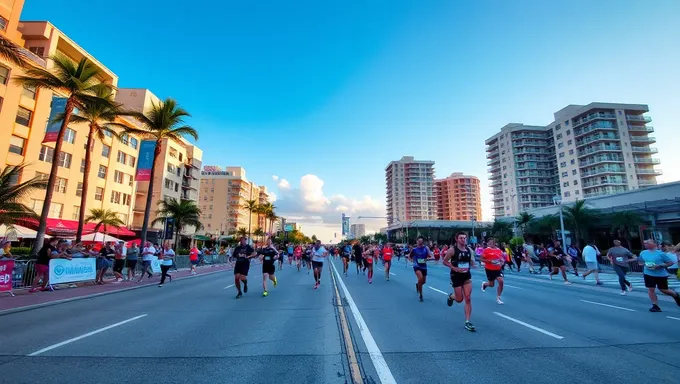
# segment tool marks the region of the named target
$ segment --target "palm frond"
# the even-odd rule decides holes
[[[0,35],[0,58],[20,67],[24,67],[26,64],[26,58],[20,47],[8,39],[4,35]]]

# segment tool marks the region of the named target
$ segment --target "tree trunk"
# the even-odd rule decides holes
[[[78,226],[75,243],[80,243],[82,238],[86,211],[86,205],[88,193],[89,181],[89,176],[91,168],[91,153],[93,148],[95,128],[94,124],[90,124],[89,134],[87,141],[87,147],[85,155],[85,160],[81,196],[81,200],[79,210]]]
[[[154,183],[156,162],[158,157],[160,153],[161,144],[161,140],[157,140],[154,152],[154,156],[152,165],[148,191],[143,221],[141,235],[141,244],[145,244],[147,236],[149,217],[150,219],[150,212],[152,201]]]
[[[252,215],[252,211],[251,209],[249,216],[249,222],[248,233],[249,241],[251,236],[251,231]]]
[[[180,228],[176,220],[175,225],[175,235],[174,248],[175,252],[177,252],[179,251],[178,246],[180,230]]]
[[[59,156],[61,152],[61,148],[63,143],[63,139],[70,120],[70,119],[74,106],[73,98],[69,97],[65,106],[64,117],[55,144],[53,155],[53,160],[49,176],[38,228],[31,252],[31,257],[36,257],[43,244],[46,231],[46,221],[48,217],[51,203],[54,191],[54,186],[56,182],[59,163]]]

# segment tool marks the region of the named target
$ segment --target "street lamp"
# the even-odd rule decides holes
[[[566,247],[565,232],[564,228],[563,211],[561,206],[562,202],[561,196],[557,195],[552,198],[554,199],[553,200],[554,204],[558,206],[560,221],[561,238],[562,242],[562,248]]]

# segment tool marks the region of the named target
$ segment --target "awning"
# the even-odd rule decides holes
[[[10,230],[6,225],[0,225],[0,238],[6,238],[11,241],[16,241],[19,239],[32,239],[36,238],[37,231],[18,225],[13,225]]]
[[[95,233],[91,233],[83,236],[82,239],[83,242],[117,242],[115,243],[122,241],[122,240],[107,234],[97,232]]]
[[[75,236],[78,226],[78,221],[61,219],[48,218],[46,224],[46,232],[51,235],[55,236],[70,237]],[[107,226],[105,229],[102,225],[98,231],[113,235],[123,237],[133,237],[137,234],[123,226],[119,227],[111,226]],[[85,223],[83,229],[83,233],[86,234],[95,232],[96,223]],[[38,221],[30,219],[21,222],[31,229],[37,229],[38,225]]]
[[[199,235],[194,235],[192,238],[195,240],[205,241],[209,241],[213,239],[209,238],[211,237]]]

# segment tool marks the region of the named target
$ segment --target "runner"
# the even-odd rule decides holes
[[[198,248],[194,245],[191,249],[189,253],[190,258],[191,270],[191,275],[195,275],[197,273],[196,270],[197,266],[199,262],[199,252]]]
[[[532,239],[527,239],[525,244],[524,245],[524,249],[525,257],[524,261],[529,265],[530,273],[531,274],[536,274],[535,270],[534,269],[534,260],[537,260],[538,258],[536,254],[535,248],[531,240]]]
[[[579,254],[581,251],[573,244],[572,244],[567,248],[567,253],[571,259],[571,265],[573,269],[574,272],[573,272],[575,276],[579,276],[578,273]]]
[[[664,241],[661,246],[661,250],[664,251],[673,263],[672,265],[667,268],[667,270],[671,276],[672,276],[676,279],[680,279],[678,276],[678,257],[675,251],[675,248],[670,241]]]
[[[241,282],[243,282],[243,292],[247,294],[247,277],[250,265],[250,260],[258,254],[255,251],[247,242],[246,237],[241,237],[239,244],[234,250],[232,255],[235,259],[234,274],[235,285],[237,292],[236,300],[242,297]]]
[[[496,281],[498,282],[497,293],[497,297],[496,301],[500,305],[504,304],[501,298],[504,282],[502,271],[505,261],[505,257],[502,250],[496,247],[495,239],[489,238],[487,241],[487,248],[484,249],[482,253],[482,259],[484,262],[485,270],[488,281],[484,281],[481,288],[484,293],[487,287],[494,287]]]
[[[413,268],[418,281],[416,283],[416,290],[419,295],[419,299],[422,303],[423,299],[422,288],[426,282],[427,272],[427,260],[433,259],[434,257],[430,249],[423,244],[424,239],[421,235],[417,239],[417,245],[411,251],[409,257],[413,264]]]
[[[556,240],[554,243],[554,247],[549,248],[548,253],[552,260],[552,265],[553,269],[549,276],[550,280],[552,280],[552,276],[557,274],[561,271],[564,281],[564,285],[571,285],[571,282],[569,282],[566,274],[566,270],[567,256],[564,252],[561,246],[560,241]]]
[[[438,265],[441,254],[442,254],[437,244],[434,244],[433,255],[434,255],[435,265]]]
[[[303,254],[301,246],[297,245],[294,249],[294,257],[295,259],[298,272],[300,272],[301,265],[301,261],[302,255]]]
[[[357,272],[358,275],[363,267],[363,249],[359,242],[356,242],[353,248],[355,261]]]
[[[370,244],[365,247],[364,252],[364,269],[368,271],[368,284],[372,284],[373,269],[374,255],[377,249],[377,245],[370,245]]]
[[[680,306],[680,295],[676,292],[668,288],[668,278],[669,274],[666,268],[672,265],[673,261],[669,258],[667,254],[657,248],[657,243],[653,240],[645,240],[644,244],[646,249],[641,252],[638,261],[640,265],[644,265],[644,280],[645,286],[648,290],[649,297],[652,303],[652,307],[648,310],[651,312],[661,312],[658,302],[656,291],[656,287],[664,294],[672,297],[678,306]]]
[[[329,252],[325,248],[325,247],[321,245],[321,241],[317,240],[316,244],[313,250],[312,265],[313,266],[315,282],[314,289],[318,288],[320,284],[321,274],[322,272],[324,259],[328,256]]]
[[[268,279],[272,280],[274,288],[278,283],[275,274],[276,267],[275,266],[275,260],[279,259],[279,263],[281,263],[282,257],[279,256],[279,253],[274,246],[270,237],[267,240],[266,246],[260,250],[261,257],[262,263],[262,275],[263,296],[268,297],[267,284]]]
[[[608,250],[607,256],[614,270],[618,277],[621,290],[621,295],[625,295],[633,289],[632,285],[626,278],[626,274],[628,271],[629,263],[636,261],[637,259],[628,249],[622,246],[620,240],[614,240],[613,243],[614,246]]]
[[[604,285],[599,279],[599,267],[597,259],[600,253],[595,246],[594,241],[591,239],[583,250],[582,255],[587,266],[587,271],[581,276],[586,281],[586,277],[592,273],[595,275],[596,285]]]
[[[295,248],[292,243],[288,243],[287,247],[287,251],[289,263],[292,267],[292,264],[294,256],[294,252]]]
[[[147,279],[151,279],[153,275],[151,269],[152,258],[156,251],[152,245],[150,241],[146,241],[145,246],[142,251],[142,260],[143,270],[138,281],[141,282],[143,278],[145,273],[147,274]]]
[[[450,277],[454,292],[448,296],[447,304],[450,308],[454,302],[460,303],[465,300],[464,308],[465,322],[465,328],[469,331],[474,332],[476,327],[470,322],[472,308],[471,304],[472,278],[470,271],[470,267],[476,267],[473,256],[474,252],[466,245],[467,235],[463,232],[458,232],[455,236],[455,245],[448,249],[444,257],[443,264],[451,270]]]
[[[385,247],[384,247],[382,251],[383,263],[384,261],[385,279],[390,282],[390,275],[391,261],[394,254],[394,251],[391,245],[391,243],[387,243]]]
[[[347,276],[348,266],[350,259],[351,254],[352,252],[352,248],[350,244],[348,243],[347,242],[343,248],[342,256],[343,268],[343,272],[344,276]]]

